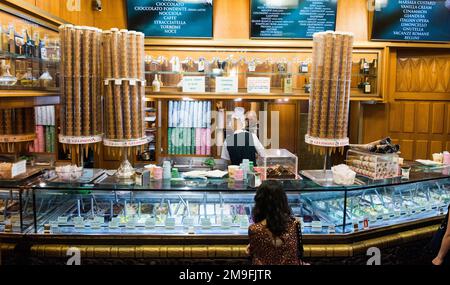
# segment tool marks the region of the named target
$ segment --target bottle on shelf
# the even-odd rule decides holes
[[[293,75],[289,74],[283,79],[283,90],[285,94],[288,94],[293,93],[292,76]]]
[[[14,25],[10,24],[8,28],[8,52],[11,53],[16,53],[15,35],[15,32]]]
[[[4,44],[4,35],[3,26],[0,22],[0,51],[3,51],[4,47],[3,48]]]
[[[307,74],[309,70],[308,63],[309,62],[304,61],[302,62],[301,62],[300,66],[299,70],[300,68],[299,72],[305,74],[306,72]]]
[[[370,63],[364,58],[362,59],[361,60],[361,73],[367,75],[370,73]]]
[[[305,93],[309,94],[310,92],[311,94],[311,84],[309,82],[308,78],[305,78],[305,86],[304,84]]]
[[[20,81],[20,85],[27,87],[30,87],[34,85],[36,81],[36,80],[35,76],[34,78],[32,72],[32,68],[27,68],[27,72],[21,77]]]
[[[371,70],[370,74],[373,76],[376,76],[377,75],[378,67],[378,59],[374,59],[371,65]]]
[[[155,74],[154,81],[153,79],[152,86],[152,91],[155,92],[160,92],[161,84],[160,80],[159,79],[158,74]]]
[[[47,43],[48,37],[46,34],[43,39],[40,39],[39,44],[39,58],[42,59],[47,60],[48,58],[47,53],[47,49],[46,45]]]
[[[39,53],[40,53],[39,48],[40,41],[39,36],[39,32],[34,32],[33,36],[33,40],[34,48],[33,57],[38,58],[40,58]]]
[[[372,87],[370,81],[368,77],[365,77],[365,79],[363,83],[363,93],[366,94],[371,94],[372,92]]]
[[[10,67],[7,63],[6,65],[6,60],[2,60],[1,66],[2,70],[2,74],[0,78],[0,86],[12,86],[16,84],[17,80],[17,78],[11,75],[10,71]]]
[[[52,81],[53,83],[53,78],[50,74],[48,70],[48,68],[45,68],[43,73],[40,77],[39,79],[40,87],[45,88],[51,87]]]

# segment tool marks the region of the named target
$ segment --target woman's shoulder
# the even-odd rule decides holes
[[[249,226],[249,231],[254,232],[258,232],[263,231],[266,227],[265,222],[264,224],[264,220],[263,222],[255,223]]]

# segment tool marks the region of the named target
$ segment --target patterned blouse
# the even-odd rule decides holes
[[[287,230],[279,237],[274,237],[273,235],[267,227],[265,221],[260,223],[254,224],[249,227],[249,234],[250,244],[249,251],[253,265],[301,265],[302,263],[298,256],[298,232],[300,224],[297,220],[293,219],[288,223]]]

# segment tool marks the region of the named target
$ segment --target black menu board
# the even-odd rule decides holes
[[[213,0],[127,0],[128,29],[142,32],[148,37],[161,37],[165,38],[169,37],[178,38],[212,38],[213,34]]]
[[[336,24],[337,0],[251,0],[251,38],[269,38],[292,39],[311,39],[314,33],[330,30],[334,31]]]
[[[372,40],[401,41],[450,42],[450,0],[387,0],[378,2],[374,8],[374,15],[372,33]]]

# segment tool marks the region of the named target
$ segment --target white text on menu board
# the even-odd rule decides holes
[[[185,24],[186,26],[186,21],[177,19],[178,17],[183,15],[183,13],[187,12],[187,7],[185,7],[185,3],[175,0],[162,0],[157,2],[156,2],[154,6],[146,7],[144,8],[148,11],[157,11],[160,17],[158,19],[154,20],[154,24],[159,26],[162,31],[167,34],[176,34]]]
[[[393,33],[394,35],[403,37],[405,41],[406,40],[419,40],[423,37],[427,37],[431,35],[427,30],[429,22],[427,15],[429,11],[430,11],[437,5],[437,1],[419,1],[403,0],[399,0],[399,4],[403,12],[403,16],[400,20],[400,30],[394,30]]]

